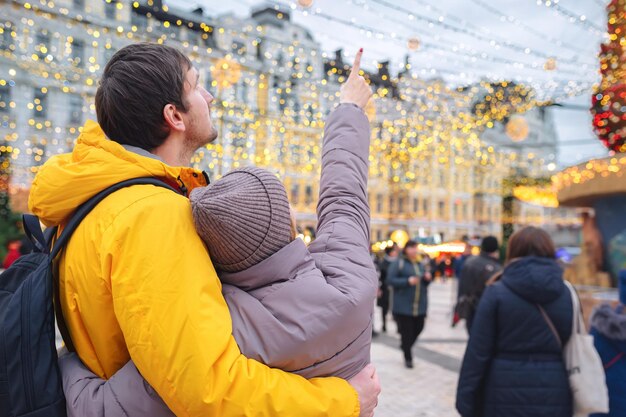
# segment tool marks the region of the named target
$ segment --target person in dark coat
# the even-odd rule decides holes
[[[462,417],[573,417],[572,398],[560,343],[542,315],[538,306],[542,307],[554,325],[563,343],[567,343],[571,335],[573,315],[571,296],[563,280],[563,272],[556,260],[556,251],[550,236],[541,229],[529,227],[515,233],[510,239],[507,254],[507,266],[496,282],[497,276],[491,280],[479,304],[473,328],[463,362],[457,392],[456,407]]]
[[[619,287],[620,305],[614,308],[607,304],[602,305],[595,310],[591,318],[591,333],[594,337],[594,344],[603,362],[606,374],[606,380],[609,393],[609,414],[595,414],[591,417],[626,417],[626,294],[626,271],[622,271],[619,278]]]
[[[401,344],[404,355],[405,365],[408,369],[413,368],[412,348],[424,327],[428,306],[428,286],[432,279],[432,275],[425,271],[420,261],[417,241],[408,241],[402,254],[397,261],[390,265],[387,276],[388,283],[393,289],[393,313],[397,321],[401,337]]]
[[[384,257],[379,264],[379,290],[377,302],[377,306],[381,307],[382,323],[382,331],[387,332],[387,318],[390,302],[390,292],[387,280],[387,276],[390,265],[397,260],[400,250],[397,244],[394,243],[393,245],[386,248]]]
[[[456,311],[461,319],[465,319],[468,332],[470,334],[477,306],[485,289],[486,283],[489,279],[499,272],[502,268],[498,260],[499,254],[499,243],[496,237],[488,236],[482,240],[481,247],[481,252],[479,256],[470,256],[464,263],[459,280],[459,287],[458,300]]]

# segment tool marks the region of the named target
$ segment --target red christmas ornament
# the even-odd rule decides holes
[[[621,83],[612,86],[605,90],[596,93],[592,98],[592,105],[591,112],[593,117],[592,121],[594,130],[598,137],[606,147],[616,152],[626,152],[626,84]]]
[[[622,81],[626,80],[626,50],[622,44],[626,30],[626,0],[612,0],[607,6],[609,42],[601,45],[599,56],[602,81],[600,87],[592,97],[591,113],[593,117],[592,122],[595,133],[605,146],[614,152],[626,152],[626,85]]]

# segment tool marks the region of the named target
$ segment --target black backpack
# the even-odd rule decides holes
[[[55,344],[55,305],[58,326],[68,350],[75,351],[60,309],[58,285],[59,281],[58,274],[53,274],[53,261],[67,243],[79,224],[96,205],[106,197],[119,189],[134,185],[152,185],[167,188],[177,192],[173,187],[156,178],[137,178],[118,183],[97,194],[78,208],[55,241],[57,227],[50,228],[43,232],[37,217],[30,215],[24,215],[24,229],[34,248],[32,252],[19,258],[14,264],[0,275],[0,417],[66,417],[65,401]]]

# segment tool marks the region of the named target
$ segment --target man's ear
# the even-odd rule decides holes
[[[165,122],[171,131],[172,130],[181,132],[185,132],[185,124],[183,119],[182,114],[177,107],[172,104],[167,104],[163,110],[163,114]]]

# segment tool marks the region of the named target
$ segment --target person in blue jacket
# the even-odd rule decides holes
[[[594,414],[593,417],[626,417],[626,308],[626,271],[621,271],[619,278],[619,297],[620,303],[616,309],[607,304],[600,305],[591,316],[591,333],[594,337],[594,343],[604,365],[609,396],[609,414]]]
[[[413,368],[412,348],[424,328],[428,306],[428,293],[427,289],[432,279],[432,274],[428,272],[421,262],[417,241],[408,241],[397,261],[390,265],[387,274],[387,282],[393,289],[393,302],[392,311],[397,322],[401,338],[401,344],[404,355],[405,365],[409,369]]]
[[[556,260],[556,251],[551,238],[545,231],[531,226],[515,233],[509,241],[507,252],[507,265],[503,272],[492,279],[479,303],[473,328],[463,362],[457,392],[456,407],[462,417],[573,417],[572,398],[560,343],[543,316],[539,307],[543,309],[553,323],[563,343],[567,343],[571,335],[573,315],[571,296],[563,280],[563,272]]]

